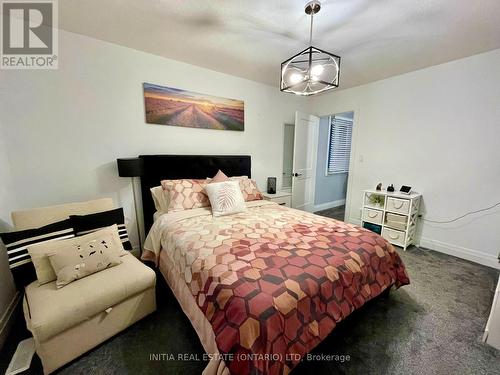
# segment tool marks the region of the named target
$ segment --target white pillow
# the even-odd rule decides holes
[[[166,212],[168,211],[169,201],[169,194],[163,190],[162,186],[161,185],[156,187],[150,188],[150,189],[156,210],[157,211],[162,211]]]
[[[246,209],[245,201],[240,189],[239,182],[237,181],[225,181],[221,182],[208,184],[204,187],[209,199],[212,209],[212,213],[214,217],[229,215],[245,211]]]

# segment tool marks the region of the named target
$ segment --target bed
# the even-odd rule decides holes
[[[262,200],[247,202],[247,211],[234,215],[212,218],[210,208],[200,208],[158,215],[153,223],[154,206],[148,189],[165,179],[212,177],[219,168],[229,175],[251,175],[251,161],[249,156],[205,156],[150,155],[143,156],[145,172],[141,179],[145,227],[149,230],[144,246],[143,259],[153,261],[158,267],[195,329],[210,361],[203,374],[287,374],[344,319],[355,310],[393,286],[398,287],[410,283],[403,263],[391,244],[378,235],[357,226],[278,205],[272,202]]]

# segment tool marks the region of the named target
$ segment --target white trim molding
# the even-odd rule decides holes
[[[349,218],[347,222],[351,224],[352,224],[356,225],[361,226],[362,223],[360,219],[353,218]]]
[[[344,199],[341,200],[333,201],[317,205],[314,205],[314,212],[320,211],[345,205],[346,200]]]
[[[449,255],[483,265],[500,270],[500,265],[497,256],[471,249],[452,244],[446,243],[441,241],[423,237],[424,238],[417,239],[417,246],[443,253]],[[357,225],[361,225],[361,220],[354,218],[349,218],[347,222]]]
[[[483,252],[440,241],[427,238],[420,238],[420,246],[429,249],[444,253],[453,256],[467,260],[500,270],[500,263],[495,255],[486,254]]]
[[[7,308],[0,319],[0,348],[2,348],[5,341],[9,332],[11,326],[15,317],[14,313],[19,302],[22,293],[16,292],[12,299]]]

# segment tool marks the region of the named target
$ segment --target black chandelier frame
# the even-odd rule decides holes
[[[306,96],[313,95],[322,92],[337,88],[339,87],[340,77],[340,69],[341,57],[337,55],[333,54],[311,45],[302,51],[298,53],[281,63],[280,86],[280,91],[283,92]],[[292,85],[286,86],[283,75],[283,68],[288,64],[294,59],[302,55],[307,55],[309,56],[308,60],[298,61],[299,62],[308,62],[308,70],[310,73],[312,66],[313,62],[320,61],[322,59],[314,60],[313,54],[318,52],[332,57],[336,61],[338,70],[337,69],[337,73],[335,83],[323,81],[324,80],[315,80],[314,83],[321,83],[328,86],[318,92],[299,92],[291,91],[295,87],[304,83],[310,80],[310,76],[308,79],[304,79]]]

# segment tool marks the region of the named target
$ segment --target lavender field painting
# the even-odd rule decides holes
[[[179,89],[144,83],[144,93],[146,122],[152,124],[211,129],[244,131],[244,102],[240,100],[228,99],[196,93]]]

